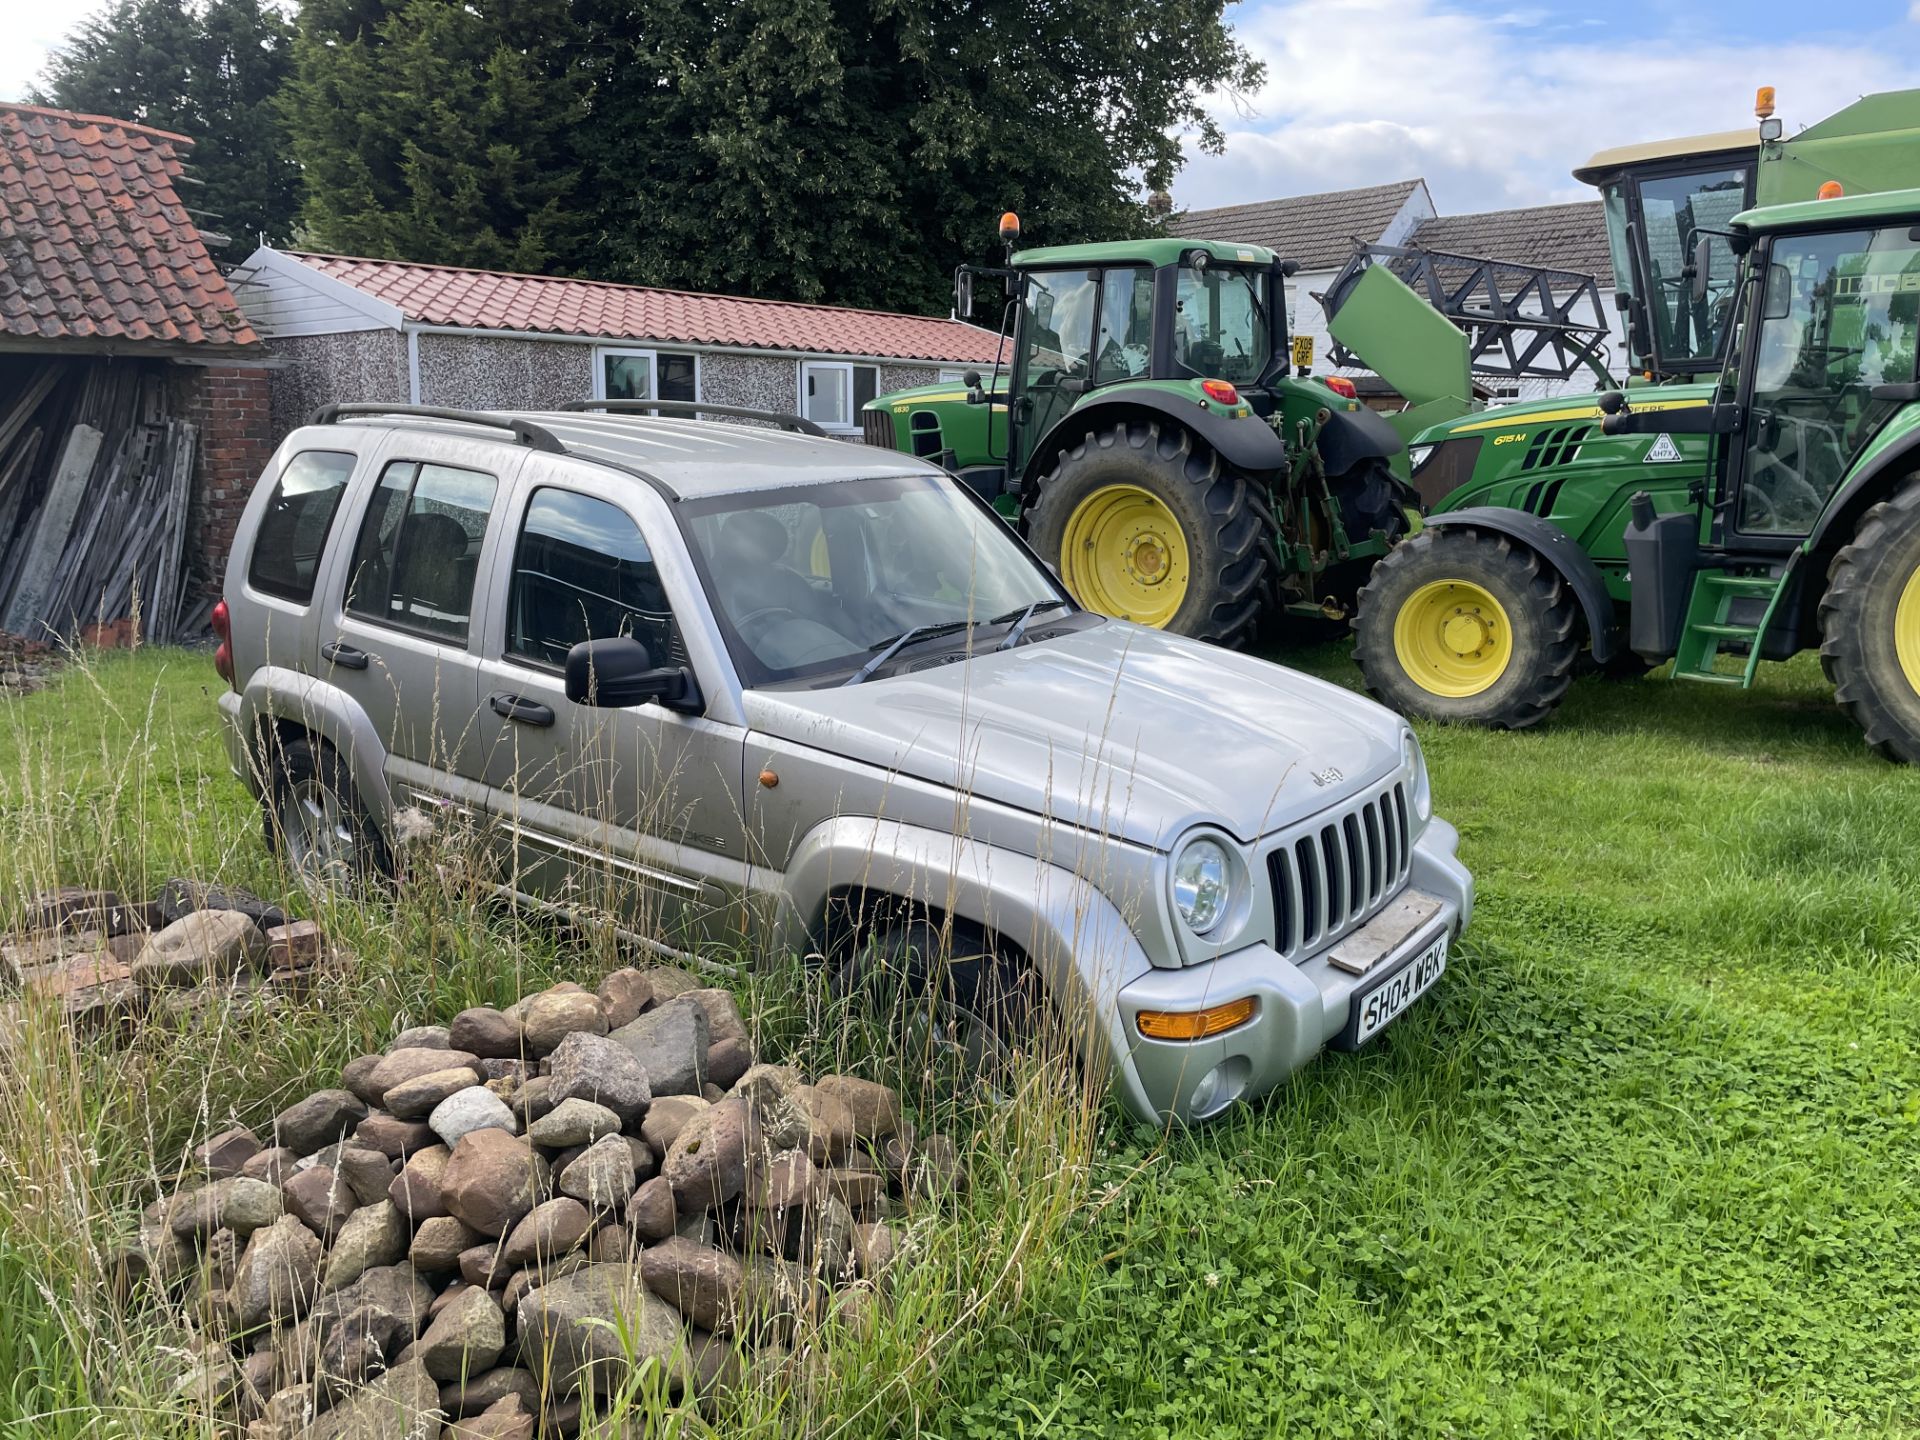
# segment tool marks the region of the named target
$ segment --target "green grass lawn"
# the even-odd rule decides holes
[[[1690,1436],[1909,1435],[1920,1425],[1920,776],[1872,759],[1806,658],[1745,693],[1659,681],[1581,681],[1546,728],[1519,736],[1423,728],[1439,812],[1458,824],[1480,906],[1440,988],[1361,1055],[1325,1057],[1271,1097],[1197,1133],[1161,1137],[1109,1115],[1081,1218],[1022,1261],[1015,1296],[949,1337],[910,1408],[841,1406],[804,1426],[817,1435],[1070,1436]],[[204,656],[107,656],[43,694],[0,703],[0,833],[28,832],[0,861],[11,891],[61,875],[151,881],[218,856],[230,879],[272,888],[253,810],[224,769]],[[265,1026],[258,1063],[205,1081],[212,1119],[287,1087],[317,1055],[343,1059],[403,1016],[445,1012],[518,981],[430,918],[393,943],[413,958],[312,1039]],[[0,1372],[58,1345],[33,1249],[0,1233]],[[140,1125],[109,1126],[92,1143],[107,1183],[125,1183]],[[0,1133],[1,1215],[30,1213],[10,1137]],[[1331,647],[1286,657],[1317,673],[1354,684],[1345,652]],[[74,1404],[74,1380],[55,1366],[49,1385],[14,1411]],[[159,1110],[141,1123],[176,1145],[197,1117]],[[124,1059],[92,1058],[86,1084],[127,1086]],[[135,1059],[164,1064],[167,1040],[148,1040]]]

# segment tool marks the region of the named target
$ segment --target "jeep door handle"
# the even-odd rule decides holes
[[[539,727],[549,727],[554,723],[555,713],[551,706],[505,692],[496,692],[489,696],[489,704],[494,712],[507,720]]]
[[[342,642],[330,642],[321,646],[321,654],[324,659],[338,667],[356,670],[367,670],[371,658],[368,653]]]

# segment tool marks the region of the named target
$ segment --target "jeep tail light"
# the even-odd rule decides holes
[[[1232,383],[1216,379],[1205,379],[1200,382],[1201,391],[1211,400],[1225,406],[1237,406],[1240,402],[1238,391]]]
[[[231,644],[230,612],[225,600],[221,598],[211,611],[211,625],[219,641],[214,657],[215,670],[231,687],[237,690],[237,686]]]

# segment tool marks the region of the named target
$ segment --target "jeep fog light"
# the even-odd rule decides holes
[[[1227,910],[1230,897],[1229,860],[1222,846],[1212,839],[1200,838],[1189,843],[1177,856],[1173,871],[1173,898],[1181,918],[1195,934],[1203,936],[1215,927]]]

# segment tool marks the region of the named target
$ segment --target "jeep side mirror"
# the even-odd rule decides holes
[[[973,283],[974,279],[973,272],[967,266],[961,266],[955,272],[955,316],[961,320],[967,320],[972,316],[974,295]]]
[[[1704,303],[1707,298],[1712,260],[1712,237],[1708,235],[1699,235],[1694,244],[1691,271],[1691,298],[1695,304]]]
[[[687,668],[679,666],[655,667],[645,644],[629,635],[580,642],[569,649],[565,663],[564,688],[566,698],[573,703],[603,708],[624,708],[657,701],[673,709],[697,709],[702,705],[698,687]]]

